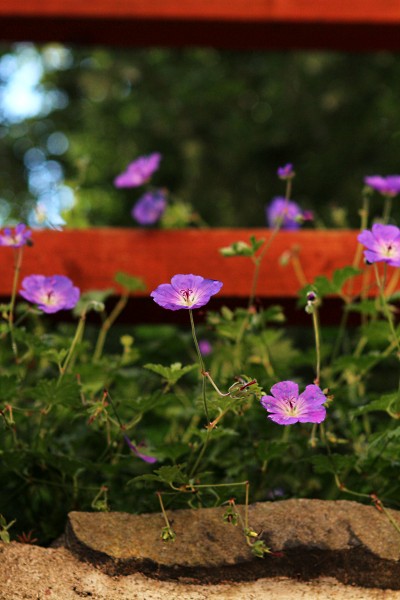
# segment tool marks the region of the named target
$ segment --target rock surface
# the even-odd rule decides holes
[[[270,600],[400,600],[400,591],[365,588],[344,585],[331,578],[326,578],[304,582],[282,577],[262,579],[246,582],[229,582],[213,585],[187,583],[183,581],[163,581],[147,577],[139,573],[126,576],[109,576],[88,563],[81,561],[64,548],[44,548],[16,543],[4,544],[0,542],[0,600],[78,600],[84,598],[91,600],[258,600],[266,598]]]
[[[91,563],[110,576],[126,575],[138,572],[161,579],[185,578],[191,582],[214,583],[225,581],[249,581],[259,578],[284,576],[307,580],[322,576],[333,577],[346,584],[385,589],[400,590],[400,536],[386,515],[373,507],[347,501],[326,501],[301,499],[250,505],[249,510],[249,524],[260,536],[271,550],[282,555],[268,555],[263,559],[254,557],[246,544],[241,527],[230,525],[223,521],[224,508],[171,511],[167,513],[172,527],[176,534],[176,542],[162,542],[160,535],[164,522],[160,514],[134,515],[123,513],[70,513],[66,531],[66,544],[75,555]],[[400,525],[400,512],[389,511],[391,517]]]

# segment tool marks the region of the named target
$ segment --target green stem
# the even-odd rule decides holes
[[[202,380],[202,396],[204,409],[207,421],[207,425],[210,422],[207,403],[206,394],[206,381],[205,383],[206,372],[204,363],[202,355],[199,346],[196,334],[193,316],[191,308],[189,311],[190,321],[193,340],[195,345],[196,351],[198,358]]]
[[[320,329],[319,324],[318,309],[314,305],[312,314],[315,339],[316,353],[316,384],[319,385],[320,383],[320,375],[321,355],[320,348],[321,350]]]
[[[387,224],[389,222],[390,214],[391,214],[393,198],[389,196],[385,196],[384,208],[383,213],[383,224]]]
[[[14,321],[14,310],[15,306],[18,283],[21,268],[23,253],[23,245],[15,250],[14,268],[14,272],[11,297],[9,309],[8,320],[10,334],[13,353],[17,357],[18,352],[16,343],[14,337],[13,325]]]
[[[249,502],[249,493],[250,485],[248,481],[246,481],[245,484],[245,525],[246,531],[249,527],[249,518],[248,514]]]
[[[123,295],[119,300],[110,314],[106,319],[102,325],[101,329],[100,329],[93,356],[93,361],[99,360],[102,354],[104,346],[108,332],[118,317],[125,307],[127,303],[128,299],[128,295]]]
[[[195,489],[208,488],[233,487],[237,487],[246,485],[249,482],[245,481],[243,482],[229,483],[209,484],[195,484],[190,488]]]
[[[69,366],[74,353],[75,349],[77,345],[81,339],[84,331],[86,316],[85,310],[81,315],[78,324],[74,337],[66,357],[63,364],[60,368],[60,373],[58,381],[58,385],[60,384]]]
[[[378,287],[380,299],[382,304],[383,311],[389,324],[390,329],[393,336],[393,339],[396,343],[397,349],[400,354],[400,344],[394,324],[393,319],[388,306],[384,292],[384,286],[381,281],[379,274],[378,268],[376,263],[374,263],[374,267],[375,275]]]
[[[166,513],[163,501],[161,492],[156,492],[159,502],[161,511],[165,522],[166,526],[167,527],[172,530],[168,517]]]
[[[286,206],[288,203],[291,195],[292,185],[292,181],[289,177],[286,181],[285,201],[286,202],[283,208],[282,213],[276,222],[272,232],[268,240],[264,245],[258,257],[252,257],[255,265],[251,290],[248,303],[249,310],[253,305],[256,294],[261,265],[264,257],[282,226],[284,219]]]
[[[197,471],[209,442],[211,432],[211,428],[208,428],[206,433],[206,437],[203,444],[196,461],[193,467],[190,472],[189,477],[192,478],[195,474]]]

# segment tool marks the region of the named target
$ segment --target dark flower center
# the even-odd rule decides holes
[[[193,295],[193,290],[189,289],[185,290],[180,290],[180,293],[186,302],[190,302],[190,297],[192,293]]]

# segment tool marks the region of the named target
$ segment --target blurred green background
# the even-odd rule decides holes
[[[105,48],[68,48],[58,45],[36,46],[28,43],[0,47],[0,221],[24,220],[33,203],[42,196],[57,194],[69,210],[65,215],[69,226],[136,226],[129,211],[144,189],[115,190],[112,179],[139,155],[159,150],[164,158],[151,183],[168,189],[173,198],[191,204],[208,226],[265,226],[265,205],[285,188],[276,176],[276,168],[292,161],[297,174],[292,197],[305,209],[315,210],[317,227],[356,226],[364,175],[399,173],[400,137],[400,56],[391,53],[357,54],[294,52],[279,53],[219,51],[211,49],[158,49],[120,50]],[[381,213],[381,199],[374,197],[373,212]],[[400,215],[396,208],[393,221]]]

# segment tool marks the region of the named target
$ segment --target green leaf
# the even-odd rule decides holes
[[[255,236],[251,236],[250,240],[250,244],[242,241],[238,241],[233,243],[229,246],[220,249],[220,252],[223,256],[228,257],[240,256],[251,257],[255,255],[257,251],[264,243],[264,238],[257,240]]]
[[[114,294],[115,294],[115,290],[113,288],[109,288],[105,290],[92,290],[88,292],[84,292],[80,297],[79,301],[72,311],[75,316],[80,316],[84,312],[88,312],[91,310],[99,311],[99,309],[104,310],[104,304],[106,300]]]
[[[311,289],[316,292],[319,298],[329,295],[335,295],[340,293],[345,282],[352,277],[361,273],[361,271],[351,266],[347,266],[336,270],[332,276],[332,281],[325,276],[317,276],[312,284],[304,287],[300,292],[300,299],[302,304],[306,304],[306,298],[307,294]]]
[[[146,290],[146,286],[143,280],[140,278],[127,274],[123,272],[117,272],[114,278],[115,282],[117,283],[130,292],[144,291]]]
[[[287,453],[291,445],[286,442],[283,442],[279,440],[275,441],[265,440],[261,440],[257,445],[257,455],[261,461],[269,461],[273,459],[279,459]]]
[[[1,402],[8,402],[17,395],[18,382],[17,377],[4,375],[1,375],[0,378]]]
[[[358,303],[350,304],[346,306],[346,310],[370,316],[374,316],[378,313],[375,300],[370,299],[366,299]]]
[[[166,380],[169,385],[174,385],[182,377],[186,374],[195,369],[198,368],[198,364],[183,366],[179,361],[168,366],[166,366],[159,364],[148,363],[143,367],[159,375]]]
[[[176,401],[176,397],[171,394],[165,394],[160,390],[145,396],[136,396],[132,399],[132,403],[136,411],[142,414],[151,410],[165,406],[171,405],[172,402]]]
[[[156,470],[155,470],[153,474],[144,474],[136,477],[132,479],[129,483],[137,481],[156,481],[170,485],[180,485],[188,483],[188,478],[183,474],[182,470],[185,466],[185,464],[178,465],[164,466]]]
[[[160,460],[164,459],[168,459],[174,461],[175,461],[182,456],[188,452],[189,448],[188,444],[184,444],[179,442],[174,443],[170,442],[171,443],[161,445],[157,445],[157,456]]]
[[[160,482],[161,480],[159,476],[152,474],[142,474],[131,479],[126,483],[129,485],[138,481],[153,481]]]
[[[272,305],[267,309],[262,311],[261,316],[264,323],[281,323],[285,322],[286,318],[283,311],[282,307],[278,305]]]
[[[362,334],[364,336],[368,339],[369,344],[373,347],[380,348],[387,345],[392,336],[390,327],[387,321],[375,320],[368,323],[361,328]]]
[[[373,434],[370,438],[370,443],[368,449],[368,453],[374,452],[378,454],[378,455],[386,449],[391,455],[392,453],[391,449],[388,446],[389,442],[397,442],[400,437],[400,426],[399,426],[391,430],[381,433]]]
[[[80,387],[76,379],[71,377],[72,378],[66,376],[60,383],[55,379],[43,379],[39,380],[31,392],[31,396],[35,399],[40,401],[44,404],[52,405],[55,404],[61,404],[72,408],[78,402],[80,406]]]
[[[346,267],[338,269],[333,273],[332,282],[334,287],[337,292],[340,292],[345,282],[353,277],[362,273],[361,270],[352,266],[346,266]]]
[[[355,464],[357,459],[354,455],[349,455],[331,454],[330,456],[322,455],[313,456],[311,459],[315,472],[320,474],[329,473],[335,474],[339,474],[344,471],[350,470]]]
[[[351,413],[352,416],[356,416],[367,413],[372,412],[377,412],[379,411],[386,412],[389,414],[400,414],[400,397],[399,393],[395,392],[396,393],[386,394],[380,398],[370,402],[367,404],[358,408]]]
[[[380,357],[374,354],[362,356],[345,355],[338,358],[333,362],[332,368],[333,372],[340,372],[348,370],[357,374],[365,370],[369,370],[373,366],[379,361]]]
[[[161,481],[168,484],[183,484],[188,482],[188,478],[181,470],[186,466],[183,464],[179,465],[164,466],[159,469],[155,470],[154,473],[157,474],[160,480]]]

